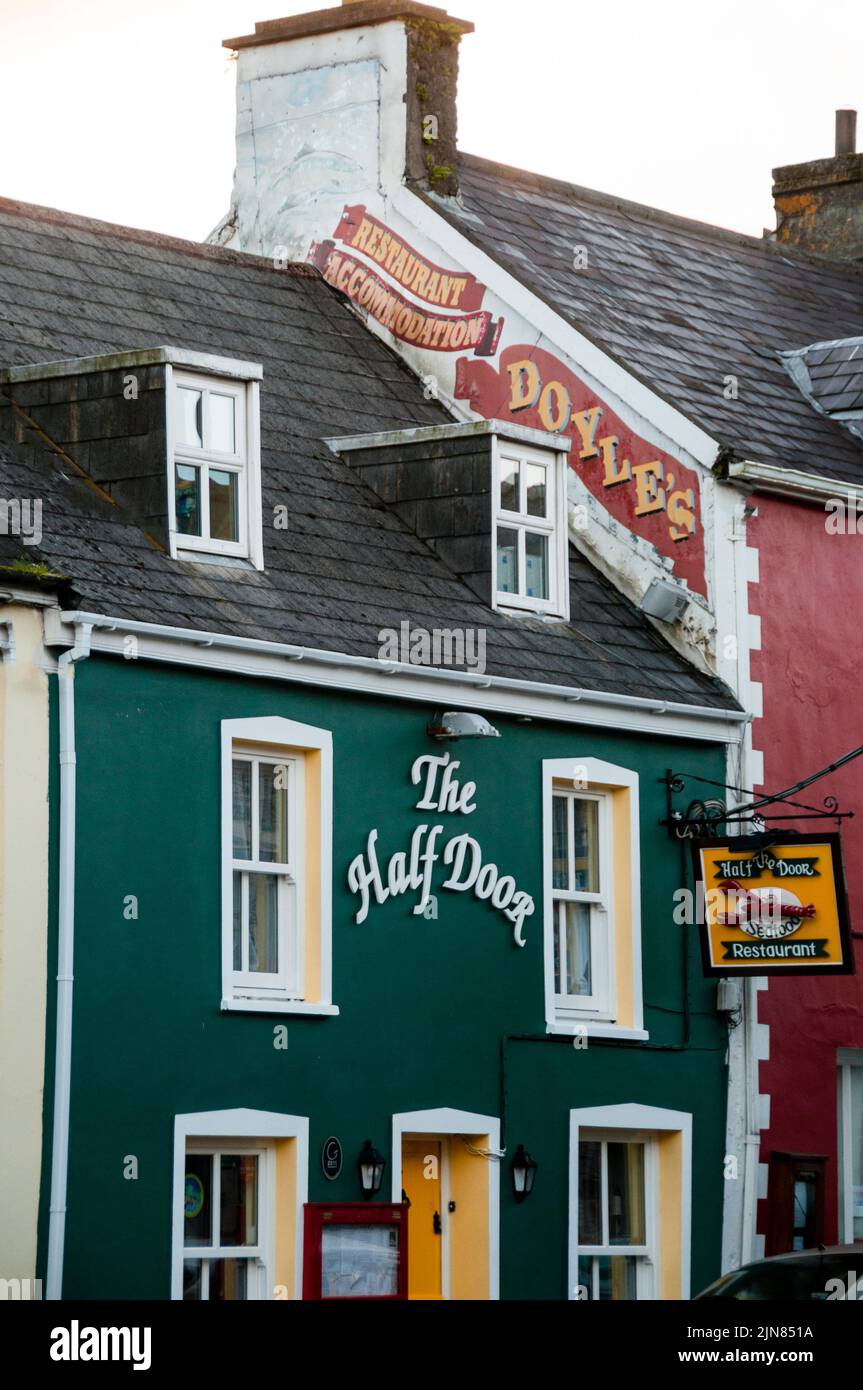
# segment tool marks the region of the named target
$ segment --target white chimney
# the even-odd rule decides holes
[[[261,255],[305,260],[311,244],[331,235],[344,206],[370,202],[386,209],[387,197],[402,183],[446,196],[456,193],[456,99],[459,39],[474,29],[471,23],[451,18],[444,10],[409,0],[344,0],[340,7],[256,24],[254,34],[225,41],[225,47],[237,52],[237,156],[231,209],[209,240]]]

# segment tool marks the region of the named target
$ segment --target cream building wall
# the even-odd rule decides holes
[[[0,1279],[32,1279],[35,1274],[38,1206],[41,1162],[47,974],[49,705],[48,684],[40,609],[17,604],[1,604],[0,609],[0,640],[7,639],[0,663]]]

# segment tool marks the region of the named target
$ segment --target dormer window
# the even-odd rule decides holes
[[[496,442],[494,464],[495,590],[497,608],[522,610],[562,617],[568,616],[567,552],[566,545],[564,456],[549,450],[537,450],[499,438]]]
[[[250,560],[262,567],[260,532],[260,473],[258,453],[258,383],[173,369],[169,385],[171,541],[177,558],[198,559],[204,554]]]

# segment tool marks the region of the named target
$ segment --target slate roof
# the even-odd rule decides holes
[[[859,439],[863,439],[863,336],[830,342],[814,344],[802,350],[783,354],[783,362],[791,378],[816,410],[843,421],[846,428]],[[844,417],[854,414],[857,421]]]
[[[572,621],[568,626],[492,613],[321,441],[327,437],[442,423],[449,418],[438,403],[425,400],[418,380],[310,266],[276,270],[269,261],[211,246],[182,242],[27,205],[0,201],[0,365],[8,366],[166,345],[263,363],[261,422],[264,513],[287,500],[290,529],[265,528],[265,572],[170,560],[65,458],[32,434],[10,408],[0,410],[0,475],[5,496],[43,499],[43,538],[37,547],[0,535],[0,584],[13,565],[22,579],[39,564],[63,578],[63,604],[115,616],[375,657],[380,629],[408,620],[412,626],[486,628],[487,673],[715,707],[737,707],[725,684],[694,670],[614,587],[573,549],[571,553]]]
[[[863,268],[814,257],[767,240],[739,235],[576,186],[461,154],[459,175],[462,209],[452,200],[434,199],[436,209],[578,329],[706,431],[736,457],[854,482],[863,481],[863,449],[851,431],[814,410],[786,373],[779,354],[863,331]],[[738,378],[738,399],[725,400],[723,390],[726,375]],[[576,247],[587,248],[587,267],[573,269]]]

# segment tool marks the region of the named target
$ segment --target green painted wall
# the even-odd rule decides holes
[[[415,811],[409,772],[415,757],[434,750],[424,731],[435,708],[94,657],[77,667],[78,835],[72,1115],[64,1296],[162,1298],[169,1297],[173,1118],[175,1113],[245,1106],[310,1116],[310,1200],[357,1200],[354,1158],[367,1136],[389,1157],[392,1112],[447,1106],[496,1115],[501,1109],[500,1035],[544,1033],[541,925],[540,759],[594,756],[637,769],[641,780],[644,994],[652,1048],[591,1045],[586,1052],[555,1042],[510,1041],[505,1045],[507,1142],[525,1144],[541,1164],[534,1194],[522,1207],[512,1202],[508,1164],[502,1173],[501,1296],[563,1299],[567,1284],[568,1110],[576,1106],[636,1102],[694,1112],[692,1291],[719,1274],[726,1077],[724,1024],[714,1014],[715,984],[700,978],[696,932],[672,924],[673,893],[682,883],[679,851],[657,823],[666,811],[661,777],[669,765],[724,781],[723,748],[494,718],[502,738],[456,745],[462,776],[477,782],[476,813],[439,818],[456,833],[468,828],[492,859],[538,900],[523,950],[513,946],[511,923],[469,893],[440,892],[437,922],[412,916],[412,894],[372,908],[365,924],[356,926],[345,870],[377,826],[382,859],[408,846],[413,827],[430,817]],[[321,1020],[221,1014],[219,728],[222,718],[279,715],[332,729],[334,748],[334,997],[342,1016]],[[683,1039],[682,946],[688,930],[693,1045],[685,1051],[663,1050]],[[346,1168],[335,1184],[320,1175],[319,1145],[331,1133],[342,1139]],[[45,1175],[41,1243],[44,1266],[50,1162],[52,1037],[46,1103]],[[288,1051],[273,1048],[273,1025],[288,1022]],[[139,920],[124,920],[124,897],[138,896]],[[122,1177],[126,1155],[139,1158],[138,1181]]]

